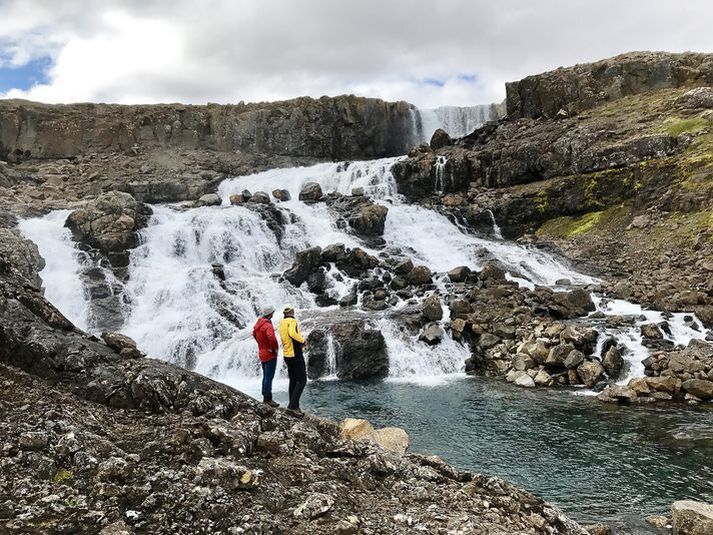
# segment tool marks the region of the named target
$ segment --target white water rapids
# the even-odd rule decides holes
[[[396,321],[376,312],[317,308],[312,293],[277,279],[291,265],[296,252],[311,246],[342,243],[349,247],[360,246],[376,256],[358,237],[337,226],[335,217],[324,203],[306,204],[297,199],[305,183],[318,181],[324,192],[350,193],[353,187],[363,187],[366,194],[389,208],[383,237],[390,251],[400,249],[403,254],[439,273],[436,284],[443,287],[443,273],[462,264],[478,271],[489,259],[498,259],[517,275],[513,279],[524,285],[553,285],[562,278],[583,286],[596,280],[572,270],[551,255],[499,239],[491,240],[471,235],[435,211],[403,202],[390,169],[396,158],[364,162],[326,163],[310,167],[279,169],[226,180],[218,187],[223,206],[194,208],[172,205],[156,206],[148,227],[142,231],[142,244],[131,253],[128,282],[124,283],[126,320],[121,331],[135,339],[147,355],[172,361],[254,394],[259,390],[259,367],[251,329],[261,305],[271,304],[279,309],[285,302],[296,305],[307,330],[315,325],[309,319],[331,314],[338,316],[349,314],[380,329],[385,338],[389,355],[391,380],[434,383],[461,373],[470,350],[446,336],[440,345],[429,347],[402,330]],[[87,299],[78,275],[83,261],[63,224],[68,213],[64,211],[21,222],[22,233],[36,242],[48,265],[41,273],[50,300],[81,328],[89,324]],[[629,350],[625,356],[631,363],[630,376],[642,374],[641,360],[649,354],[637,334],[639,324],[660,319],[660,313],[644,311],[626,302],[597,300],[598,309],[607,315],[632,314],[645,317],[627,331],[608,331],[601,336],[616,334]],[[258,213],[244,206],[230,206],[228,196],[245,191],[288,189],[293,199],[276,204],[288,220],[280,240]],[[685,345],[691,338],[705,338],[699,323],[685,322],[682,314],[669,319],[672,342]],[[333,267],[328,274],[329,293],[337,299],[347,294],[354,282]],[[213,274],[212,263],[224,264],[225,282]],[[286,388],[284,379],[278,379],[276,389]]]

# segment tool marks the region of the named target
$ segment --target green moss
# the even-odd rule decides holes
[[[694,134],[702,131],[710,126],[710,122],[706,119],[701,117],[685,118],[670,117],[664,121],[662,127],[665,132],[672,136],[676,137],[684,133],[689,133]]]
[[[603,210],[589,213],[577,218],[569,217],[563,217],[552,219],[544,223],[537,232],[538,236],[547,235],[563,238],[568,238],[583,234],[591,230],[600,223],[604,215]]]
[[[539,212],[543,214],[549,210],[549,198],[548,194],[545,190],[541,190],[536,194],[535,199],[535,204]]]
[[[57,484],[61,484],[67,481],[73,477],[73,472],[60,468],[56,473],[52,479],[53,483]]]

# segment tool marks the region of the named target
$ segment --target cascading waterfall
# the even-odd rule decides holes
[[[52,303],[71,321],[79,328],[85,329],[89,328],[88,306],[87,297],[80,278],[82,259],[80,259],[81,253],[76,247],[69,229],[63,226],[71,210],[57,210],[43,217],[24,220],[19,223],[19,229],[22,234],[36,244],[46,264],[40,275],[44,284],[46,297]]]
[[[359,321],[370,321],[385,336],[390,362],[390,379],[433,383],[462,371],[469,349],[447,337],[436,347],[427,346],[402,329],[396,321],[378,313],[316,307],[313,295],[305,288],[294,288],[278,276],[291,265],[296,252],[308,247],[342,243],[349,247],[359,246],[375,255],[358,237],[339,227],[325,203],[306,204],[297,199],[306,182],[318,182],[325,193],[335,191],[346,195],[359,186],[374,200],[389,208],[383,237],[391,251],[397,250],[441,274],[461,264],[477,270],[495,258],[515,274],[511,279],[531,288],[536,284],[556,287],[556,280],[567,279],[577,286],[593,283],[597,280],[574,271],[549,254],[502,240],[483,239],[465,232],[441,214],[420,206],[407,204],[398,193],[390,169],[396,158],[364,162],[328,163],[299,168],[278,169],[223,181],[218,190],[224,206],[215,207],[155,206],[149,226],[142,231],[141,245],[131,253],[130,276],[124,290],[127,301],[122,331],[135,339],[150,356],[165,358],[252,393],[259,390],[259,367],[250,330],[260,306],[267,303],[278,307],[288,301],[300,308],[300,317],[307,328],[314,328],[325,315],[353,314]],[[42,274],[50,299],[77,324],[86,328],[87,300],[78,276],[82,260],[63,225],[69,211],[62,211],[21,223],[22,232],[37,243],[48,264]],[[641,360],[648,355],[637,329],[641,323],[662,321],[662,315],[625,302],[596,298],[597,309],[605,315],[628,314],[642,317],[627,330],[601,325],[602,339],[614,334],[627,348],[625,356],[630,362],[629,377],[642,374]],[[276,205],[287,222],[279,238],[259,213],[246,206],[230,206],[228,198],[243,191],[287,189],[293,199]],[[670,340],[679,345],[706,335],[698,322],[685,321],[683,313],[668,317],[671,330]],[[328,291],[335,299],[347,294],[355,282],[332,266],[327,273]],[[335,341],[331,339],[329,373],[335,374]],[[221,264],[225,279],[215,274],[215,263]],[[445,280],[439,274],[435,283],[442,288]],[[276,389],[285,388],[284,379],[278,379]]]
[[[503,117],[504,113],[502,105],[494,104],[460,107],[456,106],[446,106],[428,109],[415,108],[413,112],[413,122],[416,134],[415,136],[417,143],[428,143],[436,129],[441,128],[454,138],[461,137],[469,134],[487,122],[497,120]]]

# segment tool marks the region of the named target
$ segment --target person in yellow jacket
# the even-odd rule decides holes
[[[283,309],[283,318],[279,324],[279,333],[282,344],[284,361],[288,368],[289,384],[288,390],[289,398],[288,411],[296,416],[303,416],[304,414],[300,407],[300,398],[306,384],[307,379],[305,362],[302,349],[306,341],[302,335],[295,317],[294,307],[290,305],[286,305]]]

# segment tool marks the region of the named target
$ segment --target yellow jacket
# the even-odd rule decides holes
[[[294,318],[286,317],[281,320],[279,324],[279,332],[283,349],[283,356],[286,358],[294,357],[295,353],[293,340],[301,344],[305,344],[305,340],[301,334],[297,322]]]

